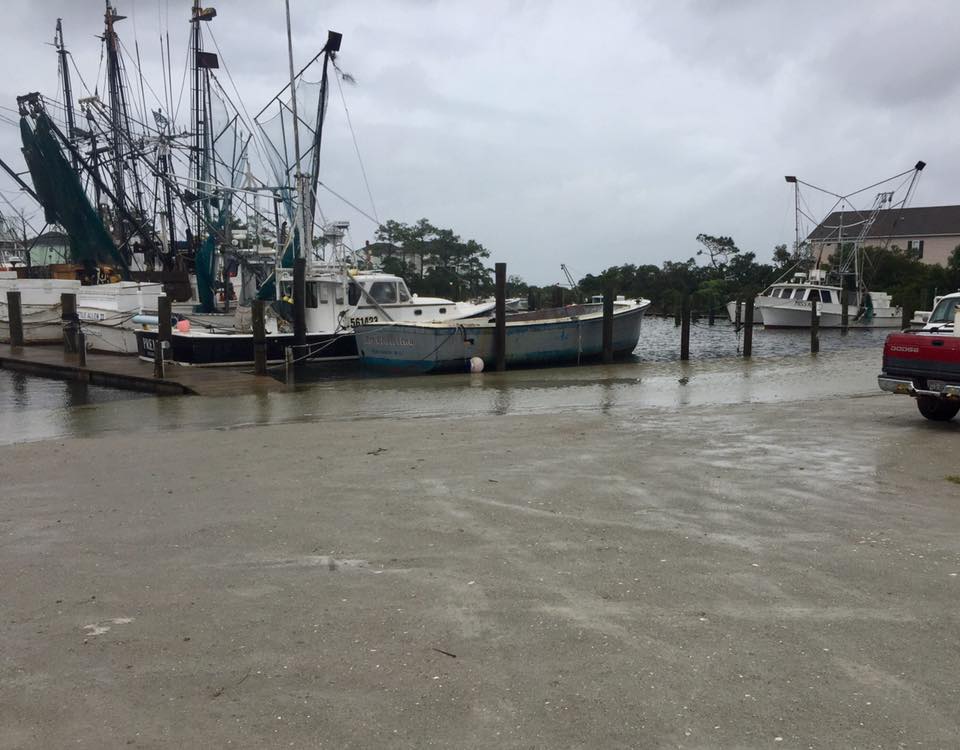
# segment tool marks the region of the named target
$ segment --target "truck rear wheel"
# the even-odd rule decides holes
[[[925,418],[935,421],[950,421],[960,410],[960,403],[943,399],[927,396],[921,396],[917,398],[917,405],[920,412]]]

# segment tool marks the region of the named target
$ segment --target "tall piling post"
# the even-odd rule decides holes
[[[261,299],[254,299],[251,306],[254,356],[254,373],[259,376],[267,374],[267,358],[266,341],[265,318],[265,301]]]
[[[708,317],[708,325],[712,327],[715,325],[715,306],[712,298],[709,304]]]
[[[13,347],[22,347],[24,343],[23,323],[22,318],[21,295],[21,291],[7,291],[8,321],[10,332],[10,345]]]
[[[849,290],[844,287],[841,291],[841,303],[842,307],[841,314],[841,335],[847,335],[849,327]]]
[[[82,329],[77,332],[77,343],[78,365],[85,368],[87,364],[86,360],[87,354],[86,339],[85,334]]]
[[[285,367],[285,381],[287,385],[293,385],[295,376],[294,369],[294,352],[293,347],[285,347],[284,351]]]
[[[506,263],[495,263],[495,341],[496,371],[501,372],[506,370],[506,308],[505,304],[506,282]]]
[[[736,298],[735,303],[735,329],[738,333],[742,326],[742,320],[743,310],[744,304],[742,300]]]
[[[76,339],[76,334],[79,324],[79,320],[77,314],[77,305],[76,294],[72,293],[63,293],[61,296],[61,316],[63,336],[64,351],[67,353],[74,353],[77,351]]]
[[[815,354],[819,352],[819,325],[820,321],[819,316],[819,302],[816,300],[811,300],[811,315],[810,330],[811,334],[810,347],[811,354]]]
[[[912,315],[908,307],[905,303],[901,308],[901,329],[904,330],[909,329],[911,326]]]
[[[165,361],[170,358],[168,354],[171,347],[172,333],[172,322],[171,299],[164,294],[158,297],[158,321],[156,345],[154,355],[154,377],[159,378],[165,378]]]
[[[293,287],[293,296],[294,354],[296,360],[301,361],[306,352],[306,257],[297,257],[294,262]]]
[[[744,313],[744,325],[743,354],[744,358],[752,358],[752,342],[753,334],[755,297],[751,294],[747,298],[744,303],[745,308]]]
[[[681,304],[680,314],[681,322],[680,361],[689,361],[689,346],[691,315],[689,297],[684,294]]]
[[[534,311],[538,308],[536,295],[533,289],[528,291],[527,300],[527,307],[528,311]]]
[[[604,290],[603,298],[602,319],[602,359],[604,363],[611,363],[613,360],[613,323],[614,301],[614,290],[612,285],[607,285]]]

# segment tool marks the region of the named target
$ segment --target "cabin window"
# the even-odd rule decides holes
[[[780,298],[789,296],[789,290],[780,288],[776,290],[773,296]]]
[[[380,304],[391,304],[397,302],[397,295],[396,284],[392,282],[375,282],[371,288],[370,294],[375,301]]]
[[[328,285],[322,283],[318,284],[319,290],[319,300],[320,304],[325,304],[329,303],[330,297]]]
[[[348,304],[353,307],[359,303],[361,296],[361,290],[359,285],[355,282],[351,280],[348,287]],[[338,302],[342,302],[341,298]]]
[[[306,299],[305,306],[308,308],[318,308],[318,298],[317,283],[314,282],[306,284]]]
[[[418,315],[416,316],[422,315],[422,309],[415,309],[414,311],[414,315]]]
[[[400,302],[409,302],[410,296],[405,283],[401,282],[398,285],[399,294],[399,298]]]
[[[821,290],[821,298],[824,303],[832,303],[832,295],[830,291],[826,290]]]
[[[442,307],[437,311],[441,314],[445,314],[447,311],[448,310],[444,307]]]

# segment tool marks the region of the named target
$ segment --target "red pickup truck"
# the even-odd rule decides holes
[[[883,356],[883,370],[878,379],[879,387],[885,391],[913,396],[922,415],[928,419],[938,421],[948,421],[960,412],[960,331],[955,331],[955,323],[960,314],[960,292],[940,298],[923,330],[890,334],[886,339]]]

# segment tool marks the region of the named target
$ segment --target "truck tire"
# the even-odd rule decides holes
[[[917,405],[920,412],[925,418],[935,421],[950,421],[960,410],[960,403],[938,398],[927,396],[921,396],[917,398]]]

